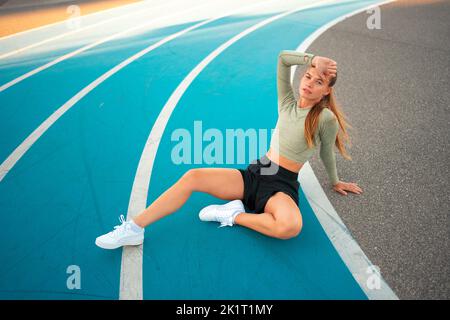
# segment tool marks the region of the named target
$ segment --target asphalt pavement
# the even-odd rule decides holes
[[[352,127],[349,131],[352,145],[347,149],[353,161],[345,160],[336,149],[338,174],[341,180],[347,182],[356,182],[364,191],[362,195],[351,194],[344,196],[332,190],[318,153],[309,161],[334,207],[372,263],[379,267],[382,275],[400,299],[450,299],[449,205],[450,201],[448,186],[450,179],[449,164],[450,118],[450,1],[397,1],[379,7],[380,29],[369,29],[366,21],[371,21],[374,11],[362,12],[339,23],[319,37],[309,48],[309,52],[335,59],[338,64],[338,80],[335,87],[337,98]]]

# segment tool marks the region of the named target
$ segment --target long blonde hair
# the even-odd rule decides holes
[[[348,142],[351,147],[351,143],[350,138],[347,132],[347,127],[352,128],[338,103],[337,102],[334,94],[333,87],[337,79],[337,73],[336,76],[330,79],[328,86],[330,87],[330,93],[322,98],[322,100],[315,104],[310,111],[309,111],[305,120],[305,127],[304,134],[309,148],[314,147],[314,139],[313,141],[314,134],[317,129],[319,121],[319,116],[324,108],[328,108],[333,112],[337,119],[339,124],[339,128],[335,143],[336,146],[343,157],[348,160],[353,160],[348,154],[343,143]]]

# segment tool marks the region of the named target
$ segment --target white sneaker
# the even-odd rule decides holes
[[[103,235],[96,238],[95,244],[101,248],[106,249],[115,249],[125,245],[139,245],[143,243],[144,237],[144,229],[138,233],[132,229],[131,221],[125,221],[124,216],[120,214],[121,225],[113,227],[115,230]]]
[[[244,205],[242,201],[238,199],[239,200],[234,200],[222,205],[211,205],[204,207],[199,213],[199,218],[203,221],[216,221],[222,224],[218,227],[231,226],[234,224],[234,220],[237,214],[245,211]]]

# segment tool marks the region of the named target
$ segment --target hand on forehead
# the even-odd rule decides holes
[[[333,76],[327,69],[323,69],[319,70],[318,68],[312,66],[305,72],[307,72],[316,78],[320,78],[324,81],[325,81],[329,82]]]

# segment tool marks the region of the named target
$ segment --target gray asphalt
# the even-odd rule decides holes
[[[349,130],[352,144],[348,149],[353,161],[346,160],[336,151],[339,178],[347,182],[356,182],[365,192],[361,195],[351,194],[342,196],[331,189],[325,170],[317,154],[309,161],[334,207],[363,250],[372,262],[379,267],[384,278],[401,299],[450,299],[450,271],[449,216],[450,193],[447,186],[450,180],[449,164],[450,118],[450,1],[429,1],[399,1],[381,6],[381,29],[369,30],[365,24],[371,13],[364,12],[347,19],[322,34],[307,50],[318,55],[331,57],[338,62],[339,77],[335,88],[337,98],[353,128]],[[3,9],[22,5],[30,0],[0,1]]]
[[[372,13],[363,12],[347,19],[325,32],[309,47],[308,52],[333,58],[338,64],[338,80],[335,87],[337,99],[353,128],[349,131],[352,145],[347,149],[353,160],[349,161],[343,158],[336,149],[338,174],[341,180],[347,182],[356,182],[365,192],[361,195],[349,193],[346,197],[332,190],[324,168],[317,153],[310,162],[326,193],[340,216],[372,263],[379,266],[383,277],[401,299],[450,299],[450,275],[449,268],[450,254],[448,221],[450,198],[448,188],[450,177],[449,169],[450,113],[450,1],[398,1],[381,6],[381,29],[367,29],[366,21]]]

